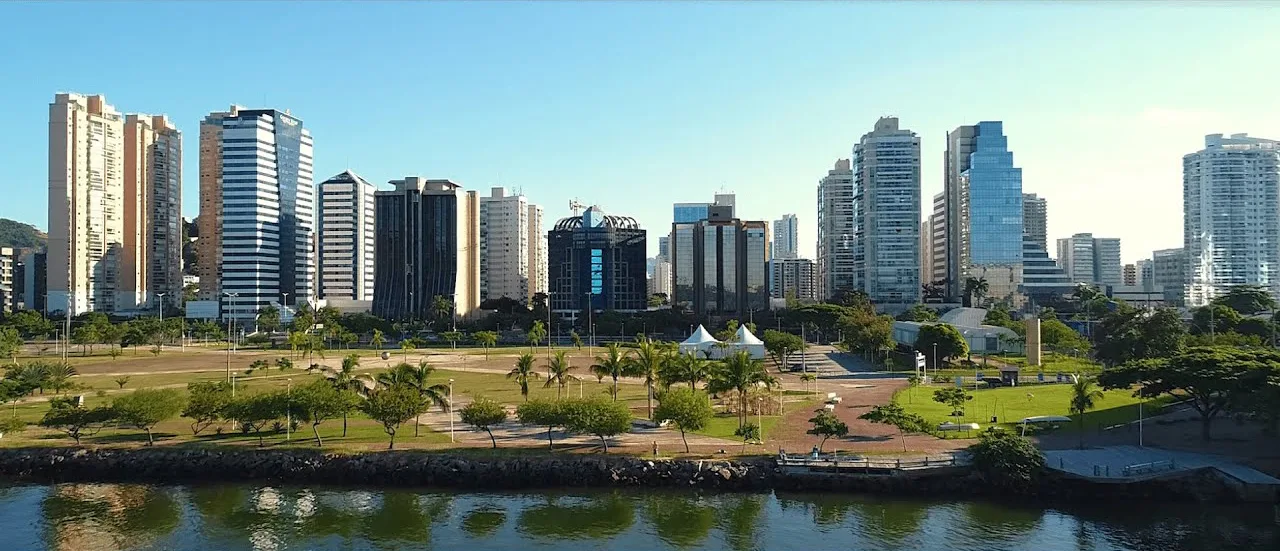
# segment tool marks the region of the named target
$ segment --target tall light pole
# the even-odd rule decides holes
[[[449,379],[448,394],[449,413],[448,411],[451,444],[455,442],[453,417],[454,415],[454,406],[452,398],[452,392],[454,379]]]
[[[163,324],[164,320],[164,312],[163,308],[164,304],[164,298],[167,293],[166,292],[156,293],[159,300],[158,310],[159,310],[160,333],[161,337],[160,342],[163,342],[163,336],[165,332]]]
[[[548,350],[551,350],[551,300],[552,292],[547,291],[545,304],[547,312],[547,325],[546,329]]]
[[[227,311],[227,336],[228,340],[227,353],[227,362],[226,367],[227,381],[231,382],[232,378],[231,371],[231,357],[234,348],[233,321],[233,315],[235,299],[239,293],[224,292],[223,294],[229,298],[230,306]]]
[[[938,361],[937,341],[933,345],[933,353],[935,369],[935,380],[938,375],[939,366]]]
[[[287,383],[286,417],[286,441],[291,440],[291,427],[292,423],[291,412],[291,378],[287,378]]]

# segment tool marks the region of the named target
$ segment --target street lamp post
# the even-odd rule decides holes
[[[933,345],[933,352],[935,371],[935,380],[938,375],[939,366],[938,361],[937,341]]]
[[[449,379],[448,394],[449,413],[448,411],[451,444],[455,442],[454,427],[454,423],[453,419],[454,413],[454,405],[452,399],[452,392],[454,379]]]
[[[227,311],[227,338],[228,338],[226,371],[228,383],[232,381],[231,368],[231,357],[234,350],[233,315],[235,303],[235,298],[238,297],[238,293],[223,292],[223,294],[229,298],[230,306]]]
[[[162,344],[164,340],[163,336],[165,332],[163,324],[164,320],[163,299],[167,293],[162,292],[157,294],[159,301],[158,309],[159,311],[160,333],[161,336],[160,341]]]
[[[73,294],[68,294],[67,299],[67,307],[64,313],[65,328],[64,332],[63,363],[67,363],[68,359],[68,353],[70,344],[71,332],[71,318],[74,308],[75,298]]]

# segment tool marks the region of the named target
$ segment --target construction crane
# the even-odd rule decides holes
[[[586,209],[589,205],[582,204],[576,199],[569,199],[569,207],[573,213],[574,216],[579,216],[582,210]]]

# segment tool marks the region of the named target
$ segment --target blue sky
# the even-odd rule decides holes
[[[814,251],[816,182],[883,115],[893,115],[922,136],[924,208],[941,188],[945,131],[981,120],[1003,120],[1016,163],[1024,169],[1024,190],[1048,197],[1050,239],[1081,231],[1121,238],[1125,262],[1149,256],[1151,249],[1181,246],[1181,156],[1202,146],[1204,134],[1241,132],[1280,139],[1276,51],[1280,51],[1280,12],[1267,3],[1099,2],[1047,3],[990,2],[570,3],[497,2],[391,3],[0,3],[0,67],[7,78],[0,88],[0,165],[5,167],[0,215],[46,226],[47,106],[56,91],[104,94],[121,112],[167,113],[185,134],[184,213],[198,213],[198,120],[231,104],[292,110],[314,134],[317,181],[348,168],[379,184],[411,174],[452,179],[485,195],[495,184],[519,189],[544,206],[549,222],[567,215],[570,197],[636,218],[651,231],[650,248],[670,222],[671,202],[708,200],[720,188],[737,192],[740,217],[771,220],[789,212],[800,216],[802,253]]]

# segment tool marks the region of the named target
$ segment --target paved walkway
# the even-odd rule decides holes
[[[1106,479],[1120,481],[1139,480],[1207,467],[1213,467],[1244,483],[1280,486],[1280,480],[1220,456],[1136,446],[1111,446],[1079,450],[1045,450],[1047,467],[1092,479]],[[1129,466],[1158,463],[1160,468],[1146,470],[1126,476],[1124,469]]]

